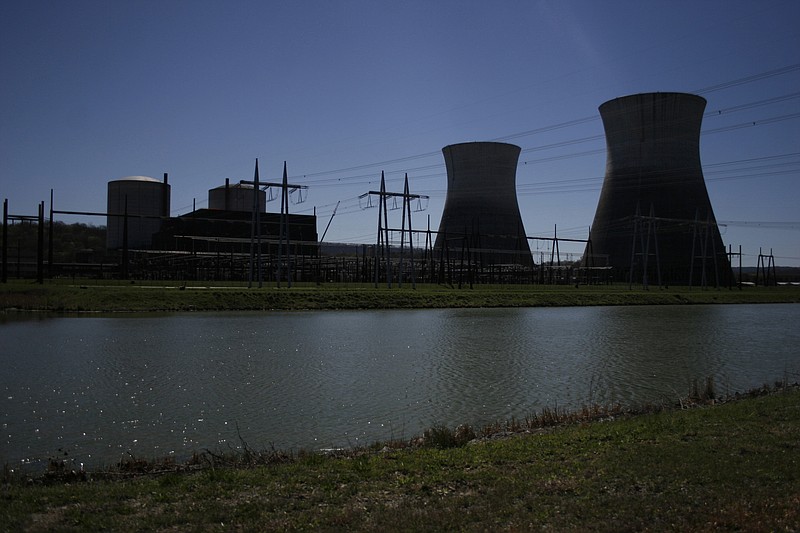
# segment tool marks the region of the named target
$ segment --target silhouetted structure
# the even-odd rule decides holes
[[[110,250],[124,248],[126,236],[125,231],[127,227],[127,247],[132,249],[141,248],[149,248],[153,234],[159,231],[163,219],[170,216],[170,187],[167,174],[165,174],[163,183],[153,178],[144,176],[132,176],[108,182],[106,247]]]
[[[252,212],[254,203],[253,199],[254,189],[254,185],[237,183],[230,185],[230,180],[226,177],[225,185],[209,190],[208,197],[208,205],[209,209],[229,211],[239,211]],[[266,191],[260,190],[257,192],[259,209],[261,213],[265,213],[267,200]]]
[[[704,181],[699,154],[700,128],[706,100],[699,96],[681,93],[645,93],[612,99],[599,107],[606,135],[607,157],[605,177],[591,232],[591,248],[587,245],[587,260],[597,266],[613,266],[617,279],[669,283],[715,284],[727,279],[730,269]]]
[[[479,266],[497,264],[516,264],[531,266],[533,262],[518,206],[515,181],[520,147],[511,144],[491,142],[472,142],[445,146],[443,151],[447,172],[447,194],[439,229],[433,250],[437,257],[447,256],[451,261],[468,253],[471,261]]]
[[[213,209],[201,209],[165,221],[160,231],[153,236],[153,249],[186,252],[196,252],[249,253],[252,241],[251,234],[252,224],[250,212],[236,210],[228,211]],[[316,255],[318,248],[316,225],[316,216],[290,214],[287,218],[288,229],[293,247],[290,254]],[[263,213],[261,219],[262,248],[265,254],[276,253],[279,239],[280,215],[276,213]],[[252,188],[250,194],[252,199]]]

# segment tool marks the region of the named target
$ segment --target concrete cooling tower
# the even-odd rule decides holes
[[[165,173],[163,183],[153,178],[144,176],[132,176],[108,182],[107,211],[107,249],[112,250],[122,248],[124,243],[124,217],[114,215],[124,215],[127,207],[128,218],[127,222],[128,244],[129,249],[150,248],[152,236],[161,229],[162,219],[169,216],[170,206],[170,187]]]
[[[439,258],[445,250],[451,260],[457,259],[465,248],[470,250],[473,260],[480,265],[501,264],[518,264],[532,266],[532,259],[517,201],[515,180],[520,147],[510,144],[491,142],[473,142],[445,146],[443,150],[447,173],[447,195],[434,249]]]
[[[591,232],[591,248],[587,245],[586,252],[591,253],[594,266],[612,266],[616,280],[642,279],[645,268],[649,279],[655,283],[658,275],[664,284],[700,283],[703,278],[711,284],[730,273],[728,261],[715,219],[702,172],[699,150],[700,128],[706,100],[699,96],[681,93],[646,93],[617,98],[604,103],[599,108],[605,131],[607,147],[606,172]]]

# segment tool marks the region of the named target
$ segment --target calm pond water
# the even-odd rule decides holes
[[[692,382],[713,375],[720,393],[733,393],[782,379],[798,380],[800,373],[800,304],[764,305],[289,312],[206,314],[202,313],[128,317],[67,317],[17,320],[6,317],[0,324],[0,461],[14,467],[41,467],[41,461],[64,454],[89,466],[107,464],[129,455],[147,458],[174,455],[182,459],[195,450],[237,448],[242,437],[252,448],[315,449],[361,445],[384,439],[411,437],[436,424],[480,424],[525,415],[544,407],[577,408],[588,403],[638,404],[676,399],[689,393]]]

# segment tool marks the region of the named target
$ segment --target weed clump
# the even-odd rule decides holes
[[[692,389],[689,399],[695,402],[702,403],[712,402],[717,399],[716,388],[714,378],[710,376],[706,378],[702,387],[699,385],[697,379],[693,380]]]
[[[477,434],[471,426],[467,424],[461,424],[453,430],[443,425],[437,425],[424,431],[421,441],[422,446],[430,448],[443,449],[460,447],[477,438]]]

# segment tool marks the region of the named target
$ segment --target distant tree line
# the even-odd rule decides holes
[[[56,221],[53,225],[53,263],[96,262],[102,261],[105,255],[106,230],[105,226],[97,226],[80,223],[73,223],[69,224]],[[17,262],[35,262],[37,257],[38,223],[34,222],[17,222],[8,225],[8,255],[9,263],[13,264]],[[44,252],[46,261],[48,252],[50,224],[45,221],[44,228]],[[0,233],[0,243],[3,237]]]

